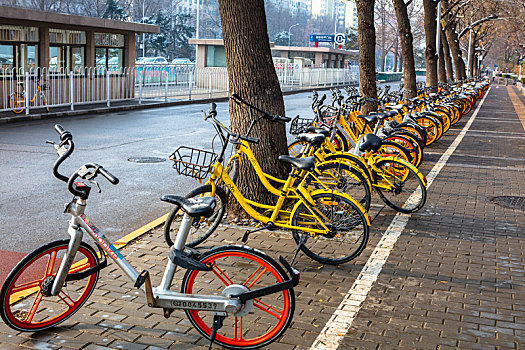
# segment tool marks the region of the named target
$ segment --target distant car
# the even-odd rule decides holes
[[[136,65],[144,65],[142,64],[151,65],[157,65],[168,64],[168,62],[165,57],[158,56],[160,57],[142,57],[137,60],[136,61]]]
[[[171,61],[171,64],[181,65],[185,64],[189,65],[194,63],[188,58],[176,58]]]

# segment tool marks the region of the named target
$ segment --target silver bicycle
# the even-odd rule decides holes
[[[244,246],[219,246],[203,253],[184,246],[195,217],[199,218],[212,215],[215,207],[215,199],[210,197],[193,199],[172,195],[163,195],[162,200],[181,207],[184,212],[184,217],[174,243],[167,255],[167,264],[160,284],[153,289],[148,270],[138,272],[87,216],[85,212],[92,184],[100,191],[96,176],[101,175],[115,186],[120,181],[100,165],[92,163],[84,164],[68,178],[57,171],[61,164],[74,150],[73,136],[59,125],[54,125],[60,136],[60,143],[47,142],[53,144],[59,156],[53,167],[54,176],[67,183],[68,190],[75,196],[65,207],[65,213],[71,215],[68,231],[70,238],[51,242],[35,250],[19,262],[7,277],[0,292],[0,316],[9,327],[19,331],[40,331],[57,325],[72,316],[86,301],[94,289],[101,269],[108,265],[108,260],[113,260],[145,295],[149,307],[162,308],[165,317],[169,317],[175,309],[183,309],[195,328],[213,343],[233,349],[251,349],[265,346],[279,338],[290,325],[295,307],[295,296],[293,288],[299,282],[299,274],[284,258],[278,257],[282,266],[263,252]],[[170,290],[178,266],[186,271],[182,280],[180,293]],[[93,238],[99,252],[82,240],[84,231]]]

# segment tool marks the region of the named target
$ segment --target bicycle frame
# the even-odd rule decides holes
[[[279,198],[274,206],[260,203],[247,199],[240,191],[231,179],[218,159],[214,169],[207,183],[212,186],[212,192],[214,193],[217,179],[221,179],[228,188],[244,210],[253,218],[265,224],[271,223],[276,226],[288,229],[295,229],[307,232],[311,234],[322,234],[330,231],[324,223],[326,216],[316,209],[312,196],[330,189],[326,188],[310,192],[304,187],[307,173],[312,176],[321,183],[314,172],[309,172],[305,170],[296,170],[285,180],[279,179],[263,172],[263,171],[246,141],[240,141],[237,146],[237,152],[229,161],[236,157],[240,157],[241,154],[245,154],[250,162],[260,180],[267,190]],[[316,229],[299,226],[293,226],[291,221],[294,211],[303,203],[314,218],[315,218],[323,229]],[[285,199],[298,199],[292,210],[288,211],[282,209]],[[270,210],[271,214],[269,217],[261,214],[256,211],[254,207]],[[282,189],[280,190],[271,185],[268,179],[284,184]],[[363,212],[368,223],[370,226],[370,220],[367,213],[363,210]],[[356,204],[361,207],[354,199],[344,194],[343,195]],[[300,183],[294,187],[295,178],[302,179]],[[279,214],[285,214],[285,219],[279,219]]]
[[[86,205],[86,200],[77,199],[67,205],[66,213],[71,214],[68,232],[71,237],[66,255],[62,260],[51,290],[51,295],[58,295],[65,282],[74,258],[82,240],[83,233],[82,228],[94,239],[98,247],[102,249],[125,273],[137,287],[141,276],[135,269],[87,216],[84,212]],[[158,287],[152,289],[149,274],[146,274],[144,284],[139,287],[146,295],[148,306],[160,308],[192,310],[212,311],[218,313],[234,313],[243,307],[239,299],[216,295],[202,295],[178,293],[169,290],[176,270],[177,265],[169,259],[162,279]],[[185,214],[175,244],[175,249],[183,249],[193,218]]]

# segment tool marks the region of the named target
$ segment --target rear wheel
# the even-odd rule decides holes
[[[416,172],[419,171],[408,164],[394,160],[380,160],[375,164],[382,172],[377,175],[377,189],[380,196],[387,205],[399,212],[406,213],[412,213],[421,209],[424,205],[426,201],[426,188],[423,182]]]
[[[50,296],[50,290],[55,276],[68,248],[69,240],[59,240],[47,244],[35,250],[20,261],[7,277],[0,292],[0,316],[9,327],[21,331],[40,331],[57,325],[71,317],[88,299],[95,287],[98,277],[98,271],[82,279],[74,281],[67,281],[57,296]],[[95,249],[82,241],[68,274],[84,272],[88,269],[98,265],[99,261]]]
[[[321,263],[335,265],[347,262],[359,256],[365,247],[369,236],[369,226],[365,216],[364,210],[337,192],[321,193],[312,196],[315,203],[316,215],[327,218],[323,223],[330,229],[326,233],[312,235],[305,231],[293,229],[292,233],[295,241],[299,244],[302,238],[304,242],[300,249],[309,257]],[[303,227],[313,229],[323,229],[319,221],[315,218],[310,210],[302,202],[293,213],[292,220],[292,226]]]
[[[216,205],[213,214],[209,217],[205,218],[205,217],[194,218],[192,226],[188,235],[187,241],[185,245],[189,247],[194,247],[206,240],[216,229],[220,223],[226,210],[227,200],[227,195],[222,187],[216,186],[215,194],[212,195],[212,185],[204,185],[195,189],[186,195],[186,198],[192,198],[208,196],[214,197],[216,200]],[[174,205],[170,214],[165,223],[164,229],[165,241],[171,247],[174,243],[175,238],[178,232],[184,213],[178,205]]]
[[[361,204],[366,211],[369,211],[371,200],[371,186],[368,180],[358,169],[354,169],[351,165],[341,160],[339,161],[333,161],[319,165],[317,169],[321,174],[316,180],[311,174],[307,180],[306,180],[309,185],[315,188],[320,189],[326,188],[347,194]]]
[[[191,294],[195,293],[202,294],[228,296],[273,285],[284,281],[288,279],[287,275],[279,264],[267,255],[259,251],[243,246],[221,246],[208,251],[202,255],[200,261],[205,264],[212,266],[212,271],[206,271],[188,270],[184,277],[181,288],[182,293]],[[284,333],[291,323],[295,308],[295,297],[293,289],[287,289],[283,291],[247,301],[240,311],[224,319],[223,327],[217,333],[215,342],[225,347],[233,349],[253,349],[266,346],[276,340]],[[186,310],[186,314],[193,326],[209,340],[214,316],[211,311]]]

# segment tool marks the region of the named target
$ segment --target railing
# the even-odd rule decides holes
[[[99,103],[110,106],[112,102],[131,100],[139,103],[166,101],[171,99],[188,100],[227,96],[229,91],[227,69],[220,67],[196,68],[192,65],[142,65],[132,68],[111,68],[99,67],[80,69],[73,71],[61,69],[34,68],[27,72],[22,69],[0,69],[0,112],[15,110],[27,114],[32,110],[46,107],[69,107],[72,111],[77,105]],[[275,68],[283,90],[326,87],[358,83],[358,68],[302,68],[291,65],[285,68]],[[43,93],[36,93],[40,83]]]

